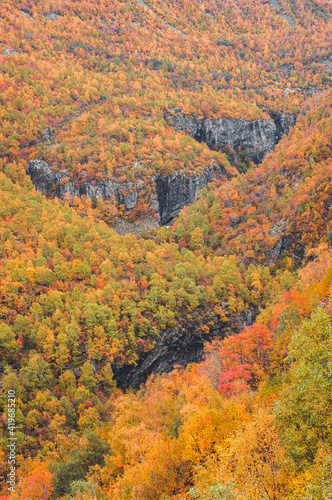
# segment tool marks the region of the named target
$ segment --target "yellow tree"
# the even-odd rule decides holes
[[[242,498],[258,500],[265,498],[269,500],[280,500],[285,498],[289,481],[285,463],[284,449],[279,442],[277,429],[274,418],[266,409],[259,409],[256,413],[253,421],[245,423],[241,429],[236,432],[234,436],[228,439],[228,446],[220,450],[221,467],[226,478],[234,480],[243,496]]]

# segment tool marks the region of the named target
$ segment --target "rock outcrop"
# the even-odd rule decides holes
[[[69,177],[67,170],[55,171],[49,164],[42,160],[29,160],[27,172],[36,188],[48,197],[56,196],[62,199],[67,195],[71,198],[84,195],[94,200],[102,199],[115,200],[118,206],[123,205],[128,213],[133,210],[140,198],[144,197],[145,182],[139,180],[135,183],[131,182],[119,183],[108,178],[105,174],[101,180],[90,179],[84,172],[80,178],[75,180]],[[192,176],[187,175],[181,171],[175,173],[170,176],[151,176],[149,183],[155,187],[150,198],[150,209],[160,214],[160,221],[162,225],[169,223],[179,212],[185,206],[196,201],[198,192],[206,186],[213,179],[225,173],[223,166],[211,165],[198,175]]]
[[[266,119],[251,121],[241,119],[227,118],[198,118],[182,113],[180,108],[174,108],[165,114],[166,121],[173,126],[178,131],[182,130],[188,135],[200,142],[204,142],[211,148],[216,148],[222,150],[228,146],[237,154],[240,148],[250,160],[257,164],[261,162],[274,148],[284,134],[288,133],[289,129],[295,125],[296,119],[296,115],[281,113],[271,113],[271,119]]]
[[[91,182],[84,173],[79,179],[73,179],[69,178],[67,170],[58,171],[53,169],[51,165],[42,160],[29,160],[28,165],[27,172],[36,188],[48,197],[56,196],[62,199],[68,194],[72,197],[85,195],[91,199],[108,198],[113,198],[115,193],[113,184],[104,180],[95,182]]]
[[[101,180],[90,179],[84,171],[78,179],[70,178],[67,170],[55,171],[49,164],[42,160],[30,160],[28,164],[27,172],[36,188],[48,197],[56,196],[62,200],[68,194],[71,198],[84,195],[93,200],[104,199],[115,199],[118,205],[123,204],[128,212],[133,210],[139,198],[140,191],[143,187],[144,183],[140,181],[136,184],[130,182],[122,183],[115,182],[108,178],[105,174]],[[153,204],[153,200],[151,200],[151,207]]]
[[[119,388],[124,389],[129,387],[138,388],[153,373],[157,375],[170,372],[177,365],[186,366],[190,363],[197,363],[201,361],[203,356],[205,343],[215,338],[224,338],[225,336],[240,332],[243,327],[253,324],[257,313],[253,310],[246,310],[233,321],[231,326],[230,322],[224,323],[215,320],[214,325],[209,327],[209,333],[202,334],[194,321],[182,328],[170,328],[166,330],[158,341],[153,351],[141,356],[138,362],[137,366],[129,365],[120,367],[113,365],[113,372]]]
[[[175,173],[170,176],[160,176],[156,178],[156,188],[160,219],[162,225],[169,223],[173,218],[177,216],[179,212],[183,207],[196,201],[199,191],[205,188],[210,181],[226,173],[222,166],[219,166],[214,169],[213,167],[207,168],[198,175],[190,177],[186,175],[181,171]]]
[[[278,1],[279,0],[270,0],[269,6],[270,4],[270,9],[274,9],[272,8],[278,9],[278,14],[287,21],[289,25],[293,27],[296,26],[296,23],[293,18],[284,12],[281,5]]]

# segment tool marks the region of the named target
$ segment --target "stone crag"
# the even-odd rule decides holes
[[[159,210],[161,224],[168,224],[173,218],[177,216],[179,212],[183,207],[196,201],[199,191],[205,188],[210,181],[226,173],[222,166],[219,166],[214,169],[211,167],[206,169],[196,176],[189,177],[182,172],[177,172],[169,176],[160,176],[156,178],[156,188]]]
[[[198,118],[182,113],[180,108],[174,108],[165,114],[165,119],[170,124],[178,131],[182,130],[188,135],[200,142],[204,142],[211,148],[224,149],[227,145],[233,150],[235,154],[241,149],[251,161],[258,164],[272,151],[283,135],[288,133],[289,129],[295,125],[296,119],[296,115],[281,113],[271,112],[271,119],[266,119],[251,121],[241,119],[227,118],[213,119],[215,118]]]
[[[84,195],[93,200],[103,199],[108,200],[115,200],[118,205],[123,204],[128,212],[133,210],[139,198],[140,192],[145,184],[139,180],[136,185],[130,182],[120,183],[116,182],[109,178],[105,174],[101,180],[91,179],[83,172],[79,179],[73,179],[68,176],[67,170],[56,171],[49,164],[42,160],[29,160],[28,165],[27,172],[36,188],[48,197],[56,196],[62,200],[68,194],[71,198]],[[151,208],[154,204],[153,198],[151,201]]]
[[[106,173],[102,180],[90,179],[83,173],[79,180],[68,179],[68,174],[66,170],[58,171],[53,170],[51,166],[42,160],[29,160],[27,172],[36,188],[47,196],[56,196],[62,199],[67,195],[72,197],[85,195],[94,200],[100,199],[115,200],[118,206],[123,204],[128,212],[132,212],[144,192],[145,184],[140,180],[135,183],[129,182],[119,183],[107,178]],[[180,170],[170,176],[151,176],[149,182],[155,186],[150,201],[150,208],[160,215],[160,225],[168,224],[179,212],[185,206],[196,201],[198,193],[213,179],[225,173],[223,167],[214,165],[206,168],[203,172],[195,176],[188,176]]]
[[[138,388],[153,373],[157,375],[170,372],[177,365],[186,366],[190,363],[197,363],[201,361],[203,356],[205,343],[216,338],[223,338],[230,334],[239,333],[243,327],[253,324],[256,316],[256,312],[252,310],[247,310],[238,316],[236,321],[232,320],[232,329],[229,322],[224,323],[214,320],[213,325],[209,327],[209,333],[203,334],[194,322],[179,328],[170,328],[165,331],[157,342],[155,348],[147,354],[141,356],[136,366],[132,365],[126,365],[121,367],[113,366],[113,372],[119,388],[124,389],[129,387]]]

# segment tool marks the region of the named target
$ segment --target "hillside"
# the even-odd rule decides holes
[[[36,186],[46,194],[70,198],[84,194],[93,200],[104,198],[115,203],[122,214],[135,218],[144,214],[159,217],[166,223],[184,206],[195,201],[198,193],[213,177],[234,173],[223,155],[229,146],[241,147],[245,158],[260,160],[271,150],[297,114],[306,97],[329,86],[331,81],[331,24],[329,3],[315,4],[285,3],[281,10],[296,18],[296,25],[291,25],[270,5],[261,1],[232,3],[198,2],[123,2],[107,1],[95,6],[90,2],[58,1],[51,4],[47,1],[3,2],[0,23],[2,37],[2,119],[1,154],[7,173],[15,180],[21,179],[28,160],[41,160],[47,163],[43,170],[30,163],[30,170]],[[212,132],[215,138],[206,142],[217,151],[209,150],[200,132],[200,144],[173,130],[171,116],[179,112],[191,117],[218,120],[229,118],[240,121],[240,128],[235,124],[238,136],[234,143],[234,124],[226,121],[222,125],[226,133]],[[169,189],[168,196],[178,198],[176,211],[164,207],[157,181],[178,173],[184,176]],[[182,193],[178,185],[182,182],[189,183]],[[251,121],[257,129],[253,139]]]
[[[0,5],[0,371],[1,379],[0,500],[325,500],[331,497],[331,386],[332,187],[331,1],[241,0],[235,2],[171,0],[165,1],[5,0]],[[7,447],[15,435],[14,479]],[[9,396],[15,393],[15,427],[11,423]]]

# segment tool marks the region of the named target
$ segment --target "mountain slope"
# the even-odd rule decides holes
[[[304,0],[261,1],[113,0],[4,0],[0,7],[0,223],[0,424],[1,500],[69,500],[178,500],[182,499],[293,500],[330,497],[331,473],[330,390],[332,189],[331,2]],[[8,431],[15,433],[16,469],[15,492],[9,493]],[[15,391],[15,430],[10,428],[7,391]],[[152,231],[136,229],[147,219]],[[140,235],[129,234],[133,226]]]
[[[176,107],[193,116],[218,119],[226,117],[249,120],[270,120],[268,112],[297,113],[307,94],[325,88],[330,84],[331,24],[327,5],[284,4],[284,12],[294,9],[297,14],[297,27],[292,27],[267,4],[260,1],[232,3],[170,2],[123,2],[63,2],[59,0],[50,5],[47,1],[5,2],[2,7],[0,22],[0,37],[2,41],[2,116],[5,125],[0,139],[2,160],[14,179],[21,178],[28,159],[44,160],[56,171],[61,172],[61,183],[71,196],[89,189],[76,190],[67,186],[93,185],[109,180],[115,187],[107,192],[108,198],[115,199],[120,210],[135,217],[147,210],[157,213],[155,177],[182,171],[190,177],[200,174],[213,165],[228,165],[223,155],[210,152],[204,143],[198,144],[171,129],[164,119],[164,113]],[[104,194],[92,189],[91,198]],[[189,196],[190,203],[196,199]]]

